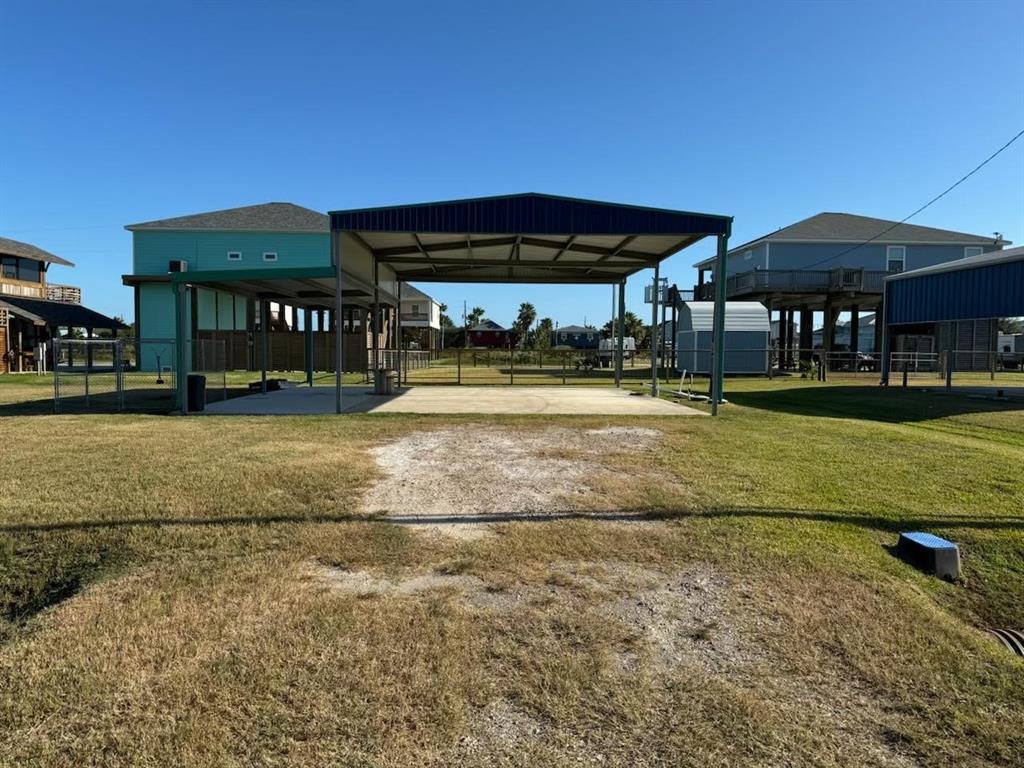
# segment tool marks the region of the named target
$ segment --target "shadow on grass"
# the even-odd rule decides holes
[[[124,392],[123,402],[115,392],[104,392],[90,395],[87,399],[84,395],[65,396],[61,398],[59,415],[120,414],[167,415],[175,409],[175,391],[163,386],[144,389],[129,389]],[[0,404],[0,417],[11,416],[27,416],[56,415],[53,396],[47,398]],[[233,385],[226,388],[211,388],[207,393],[207,402],[211,403],[255,394],[246,386]]]
[[[855,526],[867,529],[893,532],[920,529],[968,528],[982,530],[1024,530],[1024,516],[986,516],[955,514],[935,516],[899,516],[889,517],[858,512],[844,513],[824,510],[751,508],[715,508],[704,510],[659,512],[646,510],[624,510],[612,512],[559,511],[465,515],[370,515],[351,513],[304,515],[225,516],[206,518],[157,517],[122,520],[95,520],[42,523],[27,523],[0,526],[0,533],[15,533],[179,526],[213,527],[277,525],[283,524],[382,523],[401,525],[450,525],[492,523],[544,523],[574,520],[616,523],[733,518],[753,518],[797,522],[821,522]]]
[[[727,391],[726,395],[730,402],[752,408],[805,416],[866,420],[890,423],[899,423],[929,420],[965,414],[1024,411],[1024,401],[1003,402],[960,395],[935,394],[921,388],[846,386],[823,386],[775,390]]]

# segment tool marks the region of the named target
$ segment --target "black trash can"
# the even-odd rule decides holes
[[[190,412],[197,412],[205,410],[206,402],[206,376],[197,374],[189,374],[187,377],[187,410]]]

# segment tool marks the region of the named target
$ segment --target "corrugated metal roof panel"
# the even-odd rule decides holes
[[[713,235],[724,234],[729,228],[730,217],[610,203],[529,193],[528,194],[334,212],[330,213],[332,229],[346,231],[499,234],[511,233],[581,235],[622,234],[690,234]]]
[[[727,331],[770,331],[770,323],[768,309],[760,302],[726,302],[725,323]],[[713,331],[714,302],[683,302],[680,309],[679,331]]]

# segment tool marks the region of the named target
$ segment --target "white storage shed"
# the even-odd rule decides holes
[[[769,313],[766,307],[758,302],[735,301],[725,303],[725,374],[767,374],[770,362],[771,326]],[[677,370],[710,375],[713,326],[714,302],[710,301],[681,302],[678,320],[677,337]]]

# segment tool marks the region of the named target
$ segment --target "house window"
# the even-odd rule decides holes
[[[889,272],[904,272],[906,265],[905,263],[906,259],[905,246],[887,246],[886,253],[887,260],[886,269]]]
[[[743,257],[745,261],[748,261],[752,259],[753,255],[753,254],[752,250],[749,250],[744,253]]]
[[[420,306],[417,304],[412,304],[411,307],[411,312],[414,316],[415,315],[419,314],[420,310]]]
[[[37,283],[41,282],[41,263],[33,260],[25,259],[18,259],[18,270],[17,279],[24,281]]]
[[[264,252],[262,256],[264,262],[275,262],[278,260],[278,256],[276,252]]]
[[[982,247],[978,246],[970,246],[964,248],[964,258],[981,255],[984,252]]]
[[[241,252],[235,251],[229,251],[227,254],[227,261],[242,261],[242,256]]]

